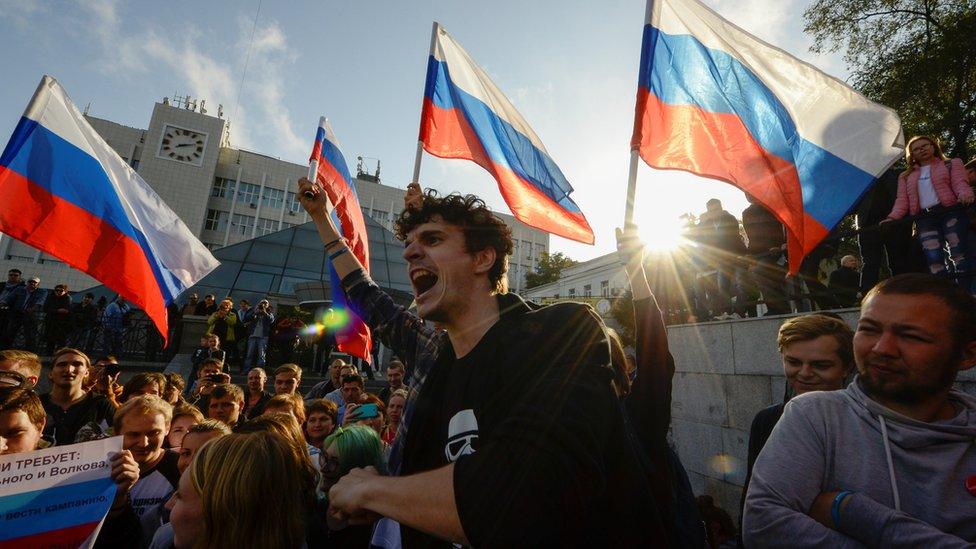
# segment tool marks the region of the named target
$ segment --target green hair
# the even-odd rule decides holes
[[[374,466],[381,475],[387,474],[387,470],[384,455],[383,443],[373,428],[363,425],[354,425],[346,427],[339,427],[324,440],[322,447],[324,451],[335,444],[338,450],[340,475],[346,475],[352,468]]]

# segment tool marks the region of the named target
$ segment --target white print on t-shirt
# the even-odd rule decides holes
[[[139,479],[130,491],[130,499],[132,507],[137,516],[141,516],[152,507],[169,499],[175,489],[170,482],[163,474],[158,471],[154,471],[146,477]]]
[[[456,461],[459,457],[471,454],[475,452],[474,445],[478,438],[478,422],[472,409],[467,409],[459,412],[454,415],[449,422],[448,433],[448,441],[445,447],[445,455],[450,462]]]

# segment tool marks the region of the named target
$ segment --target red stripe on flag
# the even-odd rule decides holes
[[[566,211],[529,182],[524,180],[508,167],[491,161],[473,129],[459,109],[443,109],[436,106],[429,98],[425,98],[420,133],[420,138],[427,152],[438,157],[471,160],[489,172],[497,180],[500,191],[516,218],[528,225],[565,238],[589,244],[594,242],[593,232],[583,215]]]
[[[168,333],[167,315],[164,301],[157,282],[143,251],[137,243],[108,224],[84,210],[50,193],[18,173],[5,167],[0,168],[0,231],[58,258],[75,268],[84,271],[136,304],[159,326],[165,343]]]
[[[708,112],[692,105],[668,105],[643,88],[639,88],[637,106],[639,115],[635,120],[635,142],[631,145],[639,150],[641,158],[652,167],[660,169],[674,169],[724,181],[745,191],[755,198],[786,226],[791,236],[790,249],[790,271],[794,273],[798,270],[802,259],[828,232],[824,226],[803,211],[802,192],[796,168],[792,163],[770,153],[759,145],[739,118],[733,114]]]
[[[100,521],[60,529],[7,540],[0,541],[0,549],[48,549],[58,547],[79,547],[90,537]]]

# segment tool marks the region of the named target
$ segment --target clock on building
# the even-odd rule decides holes
[[[170,125],[164,127],[159,149],[158,156],[164,158],[197,165],[201,165],[203,156],[207,141],[207,134]]]

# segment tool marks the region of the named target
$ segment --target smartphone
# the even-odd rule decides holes
[[[379,411],[377,405],[374,403],[366,403],[368,404],[363,404],[357,407],[350,412],[351,415],[350,420],[355,421],[374,419],[379,417]]]
[[[210,374],[206,376],[206,380],[215,383],[222,383],[225,379],[224,374],[219,373],[215,374]]]

